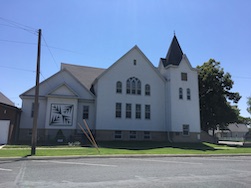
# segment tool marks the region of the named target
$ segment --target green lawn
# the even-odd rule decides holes
[[[85,146],[67,146],[69,145],[61,146],[38,146],[36,149],[36,156],[80,156],[103,155],[115,155],[138,154],[251,154],[251,147],[236,147],[223,145],[219,145],[206,143],[177,143],[155,142],[98,142],[99,148],[99,152],[96,148]],[[31,151],[30,146],[18,145],[9,145],[0,150],[0,157],[22,157],[29,156]]]

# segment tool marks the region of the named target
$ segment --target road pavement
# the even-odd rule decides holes
[[[247,188],[251,187],[251,156],[235,156],[227,157],[149,157],[125,158],[121,157],[113,158],[84,158],[54,159],[6,160],[0,160],[0,188],[10,187],[53,187],[57,188],[68,187],[81,187],[88,188],[92,187],[105,188],[117,187],[122,188],[126,188],[130,187],[137,188],[144,188],[161,187],[165,188],[172,187],[184,188],[189,187],[197,188],[209,187],[218,188],[216,187],[227,188],[232,187],[243,188]]]

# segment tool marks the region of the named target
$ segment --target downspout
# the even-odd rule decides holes
[[[18,143],[19,139],[20,126],[20,122],[21,114],[22,113],[21,109],[19,109],[17,108],[15,113],[15,117],[14,132],[14,140],[11,140],[15,143],[14,144]]]
[[[168,141],[171,143],[173,142],[170,136],[170,130],[168,130],[168,126],[167,113],[167,82],[171,80],[169,79],[170,80],[166,79],[165,86],[165,122],[167,134]],[[170,117],[171,119],[171,116]]]

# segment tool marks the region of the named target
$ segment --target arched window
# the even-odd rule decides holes
[[[129,78],[126,82],[126,93],[129,94],[137,95],[141,95],[141,82],[138,78],[133,77]]]
[[[187,100],[191,100],[191,92],[189,88],[187,88]]]
[[[183,89],[181,88],[179,88],[179,99],[183,99]]]
[[[118,81],[116,84],[116,93],[122,93],[122,82]]]
[[[145,86],[145,95],[150,96],[150,91],[151,93],[150,89],[150,86],[151,85],[147,84]]]

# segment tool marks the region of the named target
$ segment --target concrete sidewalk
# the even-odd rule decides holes
[[[6,145],[0,145],[0,149],[1,149]]]
[[[236,146],[243,146],[243,142],[239,142],[229,141],[218,141],[218,144],[222,144]]]

